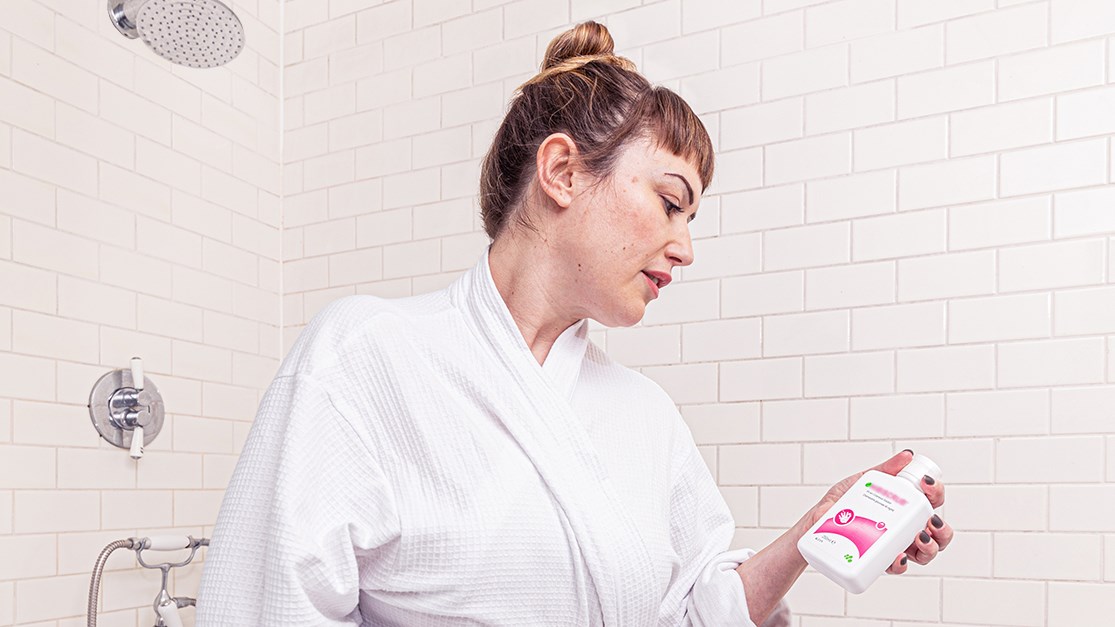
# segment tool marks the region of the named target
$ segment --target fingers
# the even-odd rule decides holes
[[[905,573],[908,569],[908,556],[904,552],[896,557],[886,572],[898,575]]]
[[[941,519],[938,515],[934,514],[931,518],[927,527],[938,547],[939,552],[943,550],[951,543],[954,535],[954,531],[952,527]]]
[[[892,475],[897,475],[913,458],[913,451],[906,448],[882,463],[872,468],[873,470],[877,470]]]
[[[944,485],[927,475],[921,479],[921,489],[926,495],[934,509],[941,507],[944,502]]]
[[[929,526],[927,525],[926,529],[922,530],[915,539],[909,550],[917,549],[912,554],[913,561],[924,566],[936,557],[939,551],[939,546],[929,531]]]

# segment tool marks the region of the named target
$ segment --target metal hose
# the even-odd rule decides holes
[[[87,623],[88,627],[95,627],[97,622],[97,607],[99,596],[99,588],[102,571],[104,566],[112,552],[119,548],[134,548],[135,544],[135,537],[111,542],[102,550],[96,561],[92,575],[88,603]]]

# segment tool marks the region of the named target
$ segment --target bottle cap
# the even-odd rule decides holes
[[[904,478],[920,487],[923,476],[930,476],[937,482],[941,480],[942,472],[938,465],[929,458],[923,455],[918,454],[914,454],[913,458],[903,470],[899,472],[898,476]]]

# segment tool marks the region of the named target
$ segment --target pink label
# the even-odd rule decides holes
[[[885,523],[881,521],[877,522],[863,517],[856,516],[851,509],[843,509],[832,518],[827,519],[814,533],[829,533],[845,537],[855,545],[860,557],[887,531]]]

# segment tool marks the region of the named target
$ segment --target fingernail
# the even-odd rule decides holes
[[[927,485],[934,485],[935,483],[935,479],[929,475],[925,475],[923,479]]]
[[[908,452],[912,454],[914,454],[913,450],[908,448],[906,449],[902,449],[904,450],[900,452]]]
[[[924,531],[920,532],[919,537],[923,543],[927,543],[930,541],[930,537],[928,533]]]
[[[938,515],[934,514],[931,519],[931,524],[936,528],[940,529],[943,525],[943,521]]]
[[[907,556],[903,556],[900,562],[901,565],[906,565],[908,560]]]

